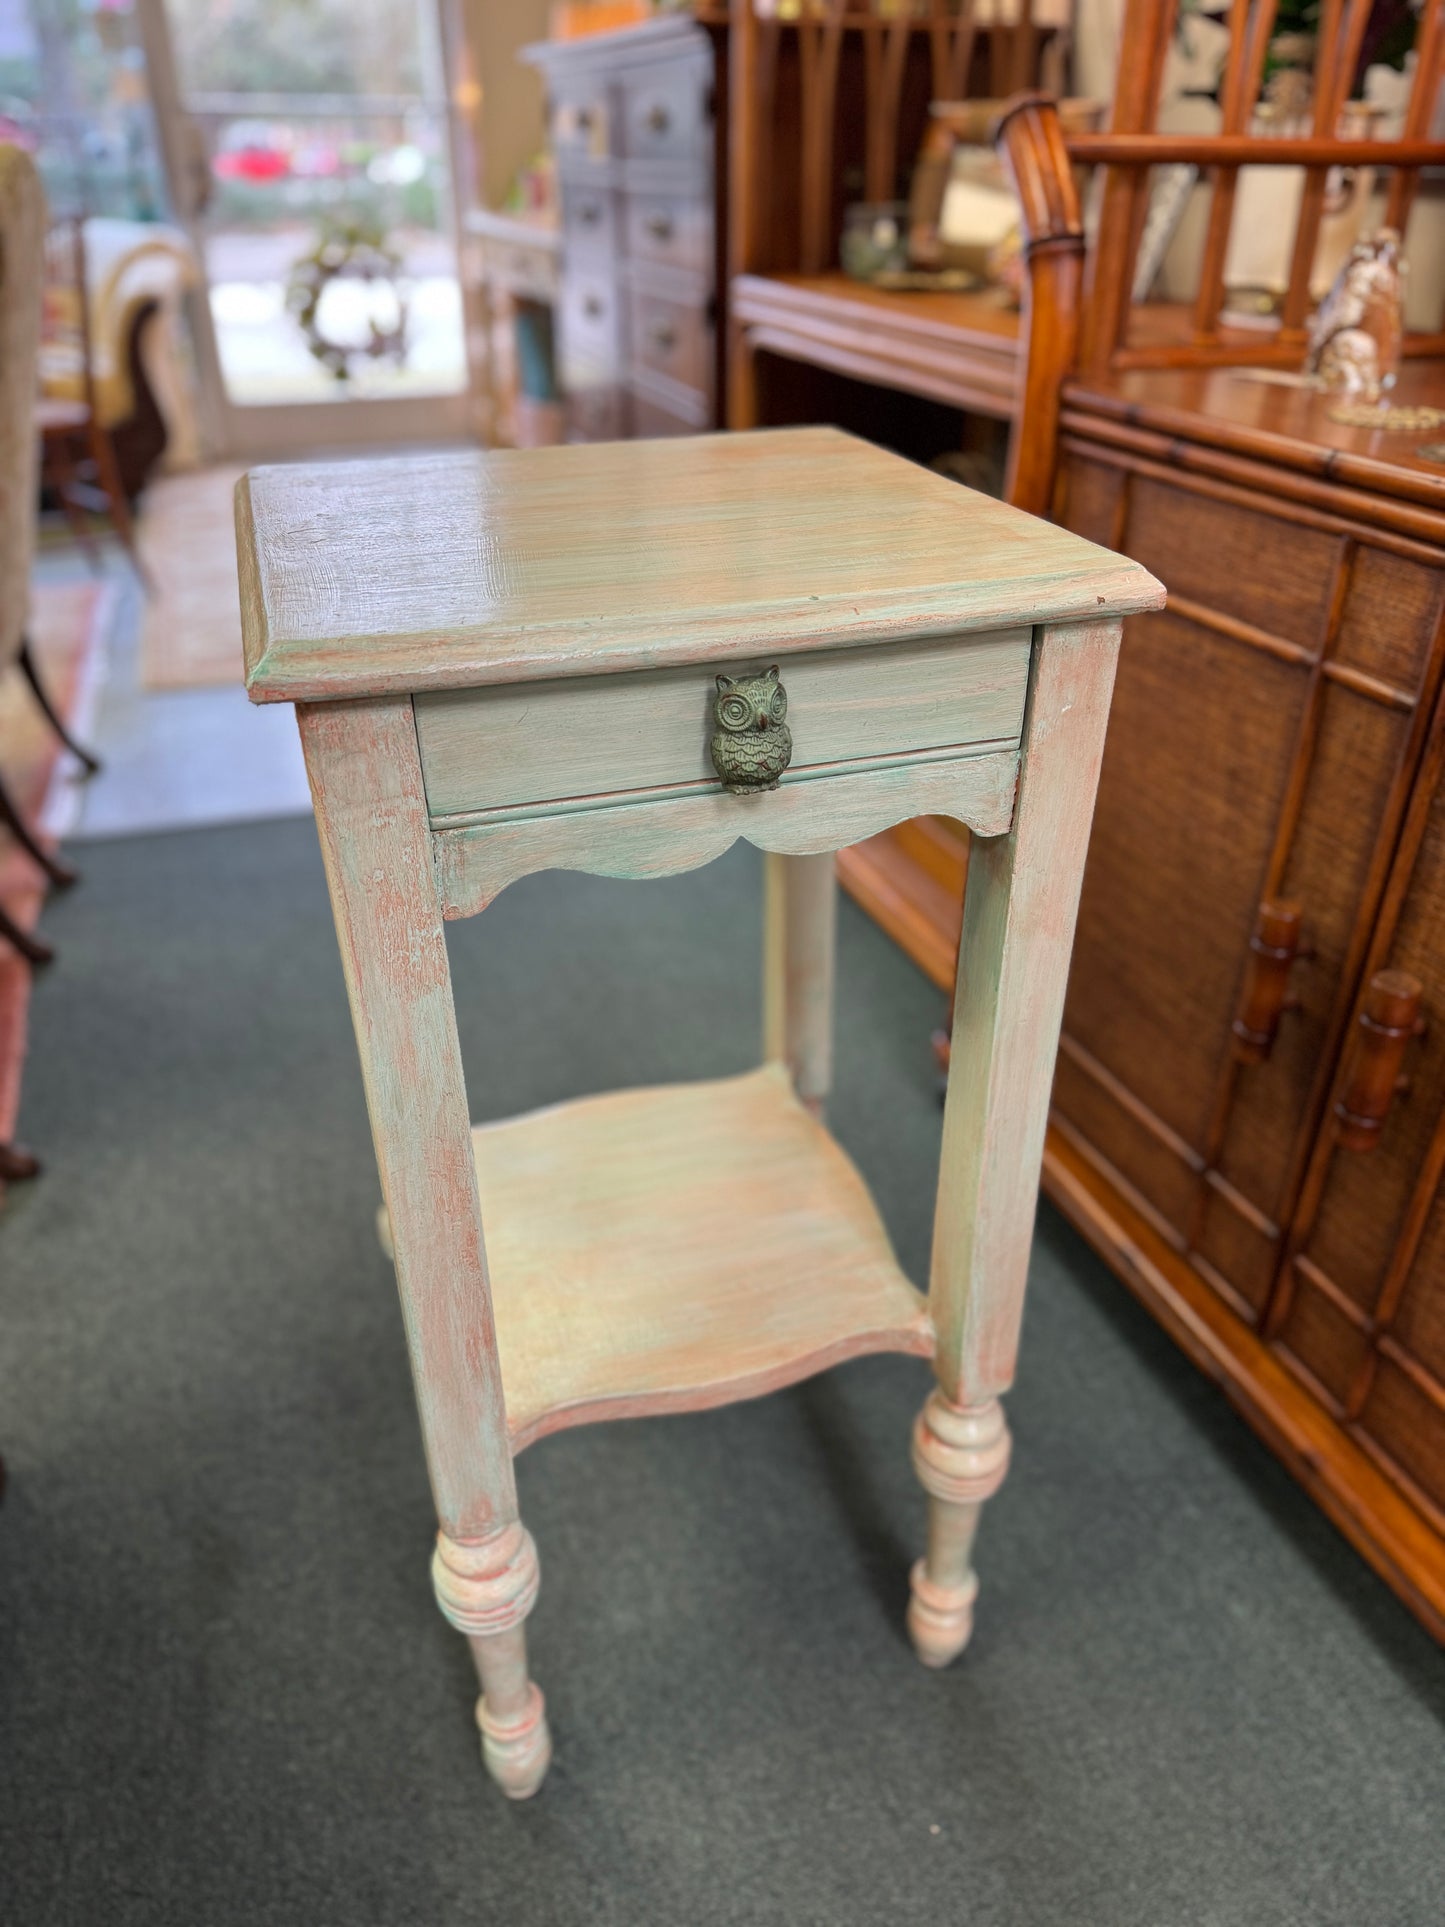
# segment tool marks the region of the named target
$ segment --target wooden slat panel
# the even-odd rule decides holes
[[[1065,1022],[1067,1032],[1193,1150],[1201,1154],[1214,1110],[1217,1068],[1228,1047],[1230,1025],[1305,692],[1301,670],[1166,614],[1130,623],[1124,641],[1083,894]],[[1138,1182],[1124,1147],[1106,1141],[1101,1148],[1131,1182]],[[1189,690],[1188,704],[1175,701],[1179,689]]]

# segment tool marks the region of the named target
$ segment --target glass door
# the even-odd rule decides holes
[[[235,455],[330,444],[444,438],[468,432],[470,382],[458,267],[451,158],[454,134],[442,66],[438,11],[412,0],[142,0],[136,1],[173,208],[189,230],[204,266],[207,294],[197,318],[197,354],[212,440]]]

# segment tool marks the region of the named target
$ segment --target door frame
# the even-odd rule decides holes
[[[464,272],[466,258],[463,208],[475,184],[458,176],[458,163],[467,152],[466,130],[459,125],[459,103],[470,99],[465,89],[454,85],[449,63],[455,57],[457,38],[446,0],[434,0],[429,9],[434,58],[441,73],[449,172],[448,219],[461,298],[465,383],[457,393],[256,404],[236,403],[227,394],[210,299],[204,215],[211,196],[210,148],[201,123],[188,112],[180,85],[166,0],[135,0],[150,95],[172,208],[195,253],[201,282],[189,292],[187,307],[195,355],[202,437],[210,459],[241,458],[329,447],[359,447],[401,442],[471,441],[475,438],[480,382]]]

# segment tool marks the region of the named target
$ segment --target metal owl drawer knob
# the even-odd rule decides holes
[[[776,789],[792,755],[792,736],[787,724],[787,696],[776,665],[760,675],[734,679],[719,673],[716,678],[717,691],[713,706],[714,729],[709,744],[712,763],[726,790],[734,794],[750,794]]]

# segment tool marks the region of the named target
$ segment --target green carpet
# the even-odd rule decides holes
[[[1445,1659],[1168,1341],[1054,1216],[1042,1214],[1013,1420],[1015,1465],[980,1534],[981,1597],[973,1649],[942,1676],[918,1667],[901,1632],[907,1570],[924,1525],[906,1442],[928,1375],[915,1360],[866,1360],[755,1406],[564,1433],[524,1456],[519,1486],[544,1569],[531,1639],[557,1742],[552,1778],[530,1806],[505,1804],[479,1767],[469,1655],[430,1600],[431,1517],[392,1282],[374,1238],[375,1171],[312,826],[294,822],[89,845],[84,883],[47,916],[61,959],[37,987],[24,1131],[49,1164],[0,1221],[0,1439],[11,1477],[0,1523],[0,1912],[6,1927],[211,1927],[211,1923],[679,1927],[919,1922],[1030,1927],[1436,1927],[1445,1901]],[[597,1088],[742,1070],[758,1036],[759,866],[742,848],[711,869],[663,884],[534,878],[453,936],[473,1112],[487,1118]],[[939,1118],[925,1041],[938,999],[875,928],[843,908],[836,1128],[871,1180],[906,1266],[924,1273]]]

